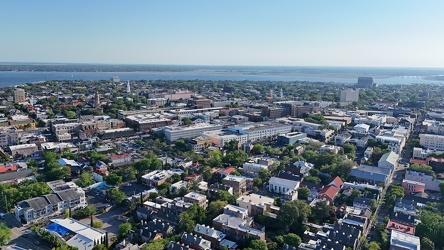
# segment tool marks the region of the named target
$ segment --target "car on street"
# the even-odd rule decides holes
[[[129,187],[133,185],[130,183],[128,183],[124,186]]]

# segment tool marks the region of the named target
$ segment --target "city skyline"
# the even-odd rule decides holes
[[[212,2],[201,1],[185,2],[181,1],[153,2],[138,1],[126,2],[113,1],[101,2],[78,1],[74,2],[22,1],[4,3],[0,22],[7,24],[0,27],[0,32],[5,35],[0,41],[0,47],[5,48],[0,55],[0,62],[92,63],[111,64],[220,65],[287,66],[420,67],[443,68],[444,64],[441,59],[444,55],[444,34],[439,32],[444,24],[444,18],[440,13],[444,3],[439,1],[428,1],[424,3],[413,1],[364,1],[356,2],[286,1],[274,2],[236,1]]]

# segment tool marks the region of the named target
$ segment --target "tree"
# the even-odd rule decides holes
[[[70,176],[71,174],[70,168],[59,163],[55,162],[50,162],[46,164],[45,168],[46,180],[49,181],[58,180],[66,178]]]
[[[302,240],[301,239],[298,235],[291,233],[288,234],[284,236],[283,235],[283,239],[284,243],[285,243],[292,246],[297,247],[301,244]]]
[[[439,184],[440,192],[443,200],[444,198],[444,182],[442,182]]]
[[[268,182],[271,177],[271,173],[265,169],[261,169],[258,174],[258,176],[262,181],[263,183]]]
[[[212,202],[211,202],[208,207],[207,216],[206,215],[208,223],[209,222],[213,220],[214,218],[223,213],[224,206],[225,207],[228,203],[227,201],[217,200]]]
[[[355,157],[356,150],[356,146],[352,144],[348,143],[347,143],[343,145],[344,154],[346,154],[350,159],[354,159]]]
[[[131,223],[126,222],[119,225],[118,230],[118,235],[121,237],[125,236],[132,228],[132,227]]]
[[[234,150],[236,151],[231,151],[227,153],[225,157],[223,157],[223,162],[227,163],[233,166],[241,166],[248,160],[248,156],[244,151],[238,150]]]
[[[115,173],[120,176],[122,176],[122,181],[126,182],[129,181],[135,180],[137,177],[137,172],[133,166],[132,166],[125,168],[121,168],[116,171]]]
[[[266,241],[258,240],[252,240],[249,245],[250,248],[257,250],[268,250],[268,249]]]
[[[98,244],[94,246],[92,250],[106,250],[108,249],[104,246],[106,245],[100,244]]]
[[[157,239],[147,244],[142,247],[142,250],[163,250],[165,247],[165,245],[162,239]]]
[[[236,140],[232,140],[228,142],[225,146],[225,147],[229,152],[233,151],[237,151],[239,147],[238,144],[239,146],[239,142]]]
[[[236,202],[236,197],[231,194],[227,191],[223,190],[218,190],[217,195],[217,199],[220,200],[228,202],[230,204],[235,204]]]
[[[280,225],[286,230],[298,219],[299,215],[299,210],[295,203],[291,202],[286,202],[281,206],[280,210],[277,215],[277,220]]]
[[[171,183],[175,183],[181,180],[181,179],[180,175],[176,174],[173,174],[171,177]]]
[[[11,237],[12,233],[12,230],[3,223],[0,223],[0,245],[6,245],[9,241]]]
[[[103,227],[103,222],[99,220],[95,220],[94,222],[93,220],[92,227],[95,228],[99,229]]]
[[[108,185],[117,186],[119,186],[122,182],[122,176],[118,175],[115,173],[110,173],[109,175],[105,177],[105,180]]]
[[[257,155],[262,154],[265,148],[264,145],[260,144],[255,144],[252,149],[251,152],[252,154]]]
[[[93,180],[93,175],[89,173],[85,172],[83,172],[79,177],[78,181],[76,181],[76,184],[81,187],[86,187],[91,185],[95,183],[94,178]]]
[[[299,199],[304,200],[308,200],[306,199],[310,196],[311,192],[309,188],[305,187],[302,187],[297,189],[298,193],[298,195]]]
[[[435,245],[430,239],[426,237],[422,237],[421,240],[421,249],[426,250],[435,250]]]
[[[107,191],[108,196],[118,204],[122,203],[125,198],[126,198],[126,194],[118,189],[117,188],[113,188],[108,190]]]
[[[385,202],[389,207],[393,207],[397,198],[401,198],[405,196],[404,189],[399,185],[390,185],[387,190],[386,196],[386,200]]]
[[[214,149],[216,150],[212,150],[209,154],[209,160],[207,162],[210,167],[221,167],[222,165],[222,154],[220,150],[218,149]]]
[[[259,187],[262,186],[263,182],[262,183],[262,179],[258,178],[254,178],[253,180],[253,184],[255,187]]]
[[[89,217],[95,214],[96,210],[95,206],[89,205],[84,208],[78,210],[74,213],[74,217],[79,219]]]
[[[432,167],[424,164],[419,164],[415,163],[415,164],[410,165],[409,170],[411,170],[424,173],[429,175],[433,175],[434,173]]]
[[[139,161],[135,164],[134,163],[134,167],[137,171],[137,176],[139,180],[143,174],[148,170],[155,170],[162,169],[162,162],[158,159],[154,157],[150,157]]]
[[[314,222],[319,224],[320,222],[321,224],[323,223],[330,218],[330,215],[333,210],[334,212],[334,207],[329,205],[325,202],[323,201],[319,201],[321,202],[317,202],[313,208],[311,209],[312,213],[311,215]]]
[[[381,250],[381,248],[377,242],[373,241],[372,241],[368,244],[367,249],[370,250]]]
[[[192,120],[190,118],[186,117],[185,117],[181,120],[183,124],[184,125],[188,125],[192,123]]]

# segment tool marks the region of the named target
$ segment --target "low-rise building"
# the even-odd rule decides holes
[[[184,201],[187,202],[195,204],[198,206],[205,208],[207,207],[207,199],[206,195],[201,194],[193,192],[190,192],[184,196]]]
[[[306,133],[296,132],[291,132],[289,133],[283,134],[279,134],[277,138],[277,142],[283,145],[288,145],[288,144],[292,145],[296,143],[300,140],[308,137]]]
[[[31,156],[39,151],[37,145],[34,143],[30,144],[23,144],[14,146],[10,146],[9,148],[13,157],[17,155],[24,156]]]
[[[246,190],[246,185],[247,181],[245,177],[242,176],[228,175],[226,177],[222,179],[222,184],[229,186],[231,186],[233,189],[233,193],[236,195],[242,195]]]
[[[54,193],[46,195],[25,200],[17,203],[15,207],[15,215],[18,220],[25,224],[34,222],[44,218],[65,213],[65,209],[71,209],[73,210],[85,207],[87,204],[84,190],[76,185],[72,182],[65,183],[64,181],[54,181],[47,183],[53,192]]]
[[[407,169],[405,176],[405,180],[413,181],[423,183],[425,184],[425,190],[440,192],[440,190],[439,186],[442,181],[443,180],[435,179],[433,176],[429,175],[419,172],[408,170]]]
[[[410,180],[404,179],[402,182],[402,186],[404,190],[405,194],[422,193],[426,192],[425,191],[425,185],[424,183]]]
[[[382,155],[382,156],[378,162],[378,167],[387,168],[391,169],[393,171],[394,169],[398,164],[399,155],[391,151]]]
[[[373,166],[365,165],[361,164],[358,168],[354,169],[351,170],[350,175],[359,181],[363,181],[372,184],[377,184],[381,183],[386,184],[391,173],[391,169],[385,168],[381,168]]]
[[[420,250],[420,239],[419,237],[404,233],[394,230],[391,231],[390,246],[390,250]]]
[[[122,154],[120,155],[112,155],[110,158],[111,161],[110,164],[113,167],[119,167],[131,165],[133,162],[133,160],[131,154]]]
[[[63,237],[65,243],[69,246],[79,249],[92,250],[97,242],[101,242],[101,240],[105,238],[106,234],[101,231],[74,219],[70,218],[64,219],[55,219],[51,220],[52,224],[49,225],[45,230],[56,233],[62,237]]]
[[[142,184],[146,186],[156,187],[162,184],[168,179],[172,176],[167,172],[169,171],[161,170],[156,170],[142,176]]]
[[[344,184],[342,180],[338,177],[335,178],[335,179],[321,190],[319,191],[318,195],[318,199],[319,199],[326,202],[328,204],[333,204],[334,197],[335,198],[338,194],[341,189],[342,189]]]
[[[268,191],[283,194],[286,199],[291,200],[296,200],[298,196],[298,191],[296,190],[300,187],[300,182],[276,177],[271,177],[269,181]]]
[[[253,194],[244,195],[239,197],[236,201],[237,205],[242,208],[247,209],[249,214],[254,217],[257,213],[262,215],[266,213],[277,213],[278,210],[279,212],[279,208],[274,206],[274,199],[269,197],[256,194],[252,193]]]

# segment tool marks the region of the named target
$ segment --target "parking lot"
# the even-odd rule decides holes
[[[8,246],[15,246],[20,247],[26,249],[45,250],[49,250],[50,248],[41,244],[41,241],[38,235],[37,235],[24,226],[16,219],[12,213],[7,213],[2,221],[4,223],[11,228],[12,232],[10,242],[9,240]],[[7,245],[1,248],[6,250]],[[38,245],[36,245],[36,241]]]

